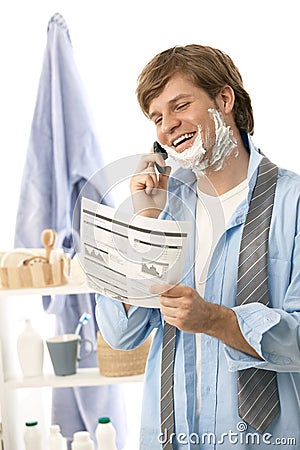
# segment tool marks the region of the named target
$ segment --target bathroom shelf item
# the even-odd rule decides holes
[[[0,403],[1,407],[0,412],[0,429],[3,431],[0,434],[0,449],[7,450],[16,450],[16,433],[11,418],[13,414],[11,402],[12,396],[11,394],[20,389],[56,388],[72,387],[77,386],[85,386],[106,385],[118,383],[132,383],[143,382],[143,375],[136,375],[124,377],[106,377],[100,374],[98,367],[92,368],[79,368],[75,375],[67,376],[55,376],[54,373],[45,373],[41,376],[33,377],[23,377],[15,374],[13,369],[10,365],[10,360],[9,353],[12,349],[8,350],[11,324],[14,307],[11,303],[17,298],[26,301],[26,297],[36,296],[38,300],[42,295],[73,294],[94,293],[85,283],[81,284],[77,284],[73,282],[69,282],[60,286],[40,288],[12,289],[0,289]]]

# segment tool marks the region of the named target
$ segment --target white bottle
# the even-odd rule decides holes
[[[25,450],[43,450],[42,439],[42,434],[37,421],[32,421],[34,422],[26,422],[25,424],[25,428],[23,437],[24,437]]]
[[[19,360],[24,377],[31,377],[38,376],[42,375],[43,370],[44,350],[44,345],[43,341],[41,337],[34,329],[31,324],[30,319],[25,319],[25,326],[23,332],[19,336],[17,340],[17,351]]]
[[[107,417],[102,417],[98,419],[98,425],[97,425],[95,433],[97,442],[97,450],[117,450],[116,443],[116,431],[109,418]]]
[[[66,440],[62,435],[60,431],[60,426],[58,425],[51,425],[50,428],[50,434],[48,438],[48,443],[47,450],[67,450],[67,445]]]
[[[71,444],[71,450],[94,450],[94,444],[90,437],[89,432],[87,431],[79,431],[74,433],[73,437],[73,441]]]

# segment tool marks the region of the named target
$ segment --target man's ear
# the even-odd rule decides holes
[[[225,114],[229,114],[232,112],[234,105],[235,99],[235,95],[233,90],[229,85],[225,85],[218,94],[216,99],[217,103],[221,110]]]

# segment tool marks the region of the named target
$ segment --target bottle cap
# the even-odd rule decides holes
[[[73,434],[74,442],[80,443],[88,442],[92,441],[90,439],[90,435],[88,431],[78,431]]]
[[[31,422],[26,422],[25,425],[29,427],[38,425],[38,422],[37,421],[33,421]]]
[[[108,417],[102,417],[98,419],[98,423],[105,424],[109,423],[110,422],[110,418]]]

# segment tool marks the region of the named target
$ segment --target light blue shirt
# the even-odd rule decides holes
[[[268,258],[270,309],[259,302],[236,307],[237,268],[242,229],[247,213],[249,201],[256,181],[257,170],[261,157],[250,140],[250,158],[248,174],[249,186],[249,198],[241,203],[231,218],[213,254],[204,297],[206,301],[232,308],[236,313],[240,328],[245,338],[261,357],[262,361],[226,346],[215,338],[202,334],[201,343],[201,407],[199,423],[196,423],[196,400],[195,335],[177,330],[176,356],[174,373],[176,437],[174,441],[174,449],[229,450],[255,449],[266,450],[271,448],[300,449],[300,238],[300,176],[279,168],[277,188],[269,238],[269,253]],[[162,448],[158,438],[160,431],[160,365],[163,330],[161,310],[131,307],[127,316],[121,302],[97,295],[96,317],[102,333],[107,341],[115,348],[130,349],[140,344],[156,328],[149,356],[145,377],[142,414],[140,450],[157,450]],[[250,367],[259,367],[277,372],[281,411],[262,436],[240,419],[237,404],[237,370]],[[169,182],[169,191],[175,194],[169,198],[163,218],[169,218],[168,211],[172,212],[174,219],[195,221],[196,197],[196,183],[191,171],[180,168]],[[190,236],[182,284],[194,287],[194,230]]]

